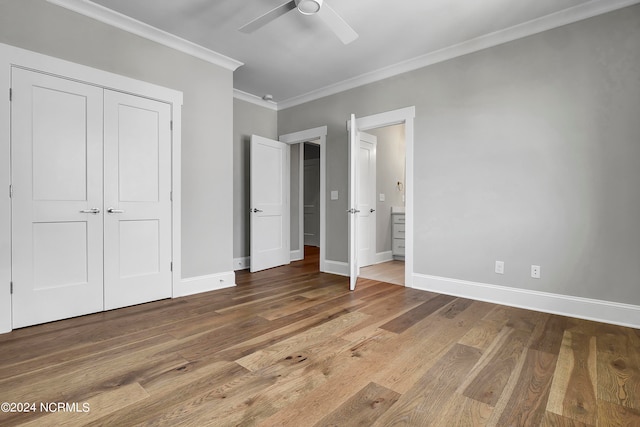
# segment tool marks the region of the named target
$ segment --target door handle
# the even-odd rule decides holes
[[[252,209],[254,210],[250,210],[250,212],[257,213],[262,212],[264,211],[256,208]]]
[[[361,211],[354,208],[350,208],[352,209],[348,209],[346,212],[353,214],[358,213]]]
[[[375,209],[371,208],[370,211],[370,213],[372,213],[376,211]]]
[[[108,208],[107,212],[111,214],[119,213],[123,213],[126,211],[112,208]]]
[[[95,214],[93,215],[100,213],[100,209],[96,208],[90,208],[92,209],[88,209],[80,210],[80,213],[86,213]]]

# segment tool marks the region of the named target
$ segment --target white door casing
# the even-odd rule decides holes
[[[405,123],[405,174],[406,178],[405,191],[405,244],[406,248],[405,259],[405,286],[412,287],[413,283],[413,207],[414,203],[413,194],[413,182],[414,166],[413,162],[414,142],[414,129],[415,107],[411,106],[368,116],[357,119],[357,123],[349,121],[348,126],[356,126],[361,130],[365,131],[382,127]]]
[[[251,140],[250,163],[250,230],[251,273],[290,263],[290,146],[285,143],[258,136],[252,135]]]
[[[358,190],[357,194],[358,226],[358,266],[363,267],[375,264],[376,244],[376,161],[377,137],[373,135],[363,132],[359,132],[359,138],[357,182],[357,186]]]
[[[279,140],[290,145],[308,143],[317,144],[320,148],[320,187],[319,212],[320,217],[319,234],[320,256],[320,271],[323,272],[327,271],[326,249],[326,170],[326,145],[327,125],[314,128],[308,129],[279,136]],[[299,245],[302,249],[304,245],[304,231],[302,227],[304,223],[304,213],[303,204],[300,204],[300,209],[298,213],[300,222],[299,235]],[[300,174],[300,189],[304,186],[303,178],[304,174]],[[303,156],[299,159],[301,166],[303,170]]]
[[[349,219],[349,274],[350,280],[349,282],[350,290],[355,290],[359,273],[358,254],[359,256],[358,244],[359,240],[358,217],[359,210],[357,209],[358,195],[358,174],[359,164],[358,160],[359,144],[359,134],[355,115],[351,114],[349,134],[349,207],[347,211]]]
[[[105,285],[105,309],[112,309],[170,297],[172,293],[171,266],[171,108],[169,104],[119,92],[104,90],[104,150],[105,156],[104,179],[104,201],[105,261],[104,267]]]
[[[103,310],[103,270],[102,131],[103,109],[101,88],[14,67],[12,71],[13,100],[12,105],[12,250],[13,312],[12,327],[16,328]]]

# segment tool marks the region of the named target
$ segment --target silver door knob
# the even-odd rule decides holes
[[[111,214],[119,213],[123,213],[126,211],[112,208],[108,208],[107,212]]]
[[[371,208],[370,211],[370,213],[372,213],[376,211],[376,210]]]
[[[94,215],[99,213],[100,211],[100,209],[96,208],[90,208],[92,209],[88,209],[80,210],[80,213],[85,213],[94,214]]]
[[[255,208],[250,212],[257,213],[262,212],[264,211],[256,208]]]

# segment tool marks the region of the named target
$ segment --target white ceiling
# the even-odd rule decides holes
[[[244,63],[234,73],[234,88],[260,97],[265,94],[272,94],[275,101],[282,104],[321,93],[323,89],[357,84],[361,77],[369,80],[394,74],[395,70],[402,70],[445,59],[449,51],[462,53],[495,44],[636,3],[640,0],[403,0],[394,2],[382,0],[325,0],[359,33],[359,39],[346,46],[315,16],[305,16],[294,10],[250,34],[239,33],[238,28],[266,12],[286,2],[279,0],[92,0],[97,4]]]

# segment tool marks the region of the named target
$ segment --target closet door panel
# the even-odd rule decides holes
[[[105,308],[110,309],[172,297],[171,266],[171,110],[168,104],[131,95],[107,90],[105,94],[105,132],[104,136],[105,172]]]
[[[13,99],[12,104],[12,226],[13,328],[21,327],[71,317],[103,310],[102,146],[103,90],[89,85],[18,68],[12,68]]]

